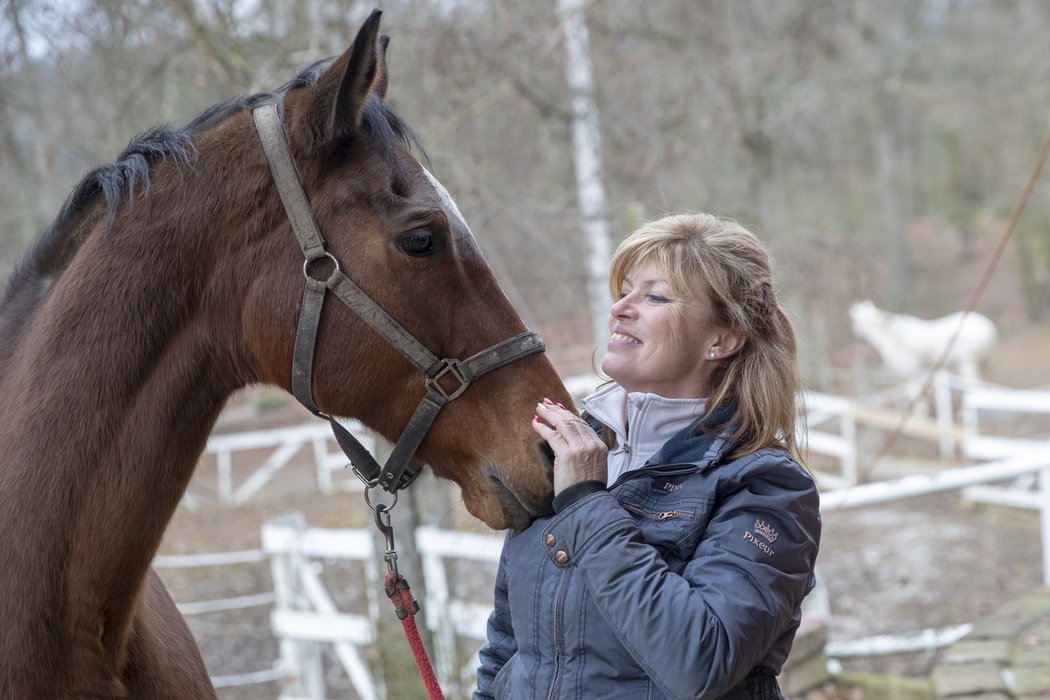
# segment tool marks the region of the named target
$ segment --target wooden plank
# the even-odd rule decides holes
[[[911,415],[905,423],[901,412],[889,410],[866,407],[858,405],[855,409],[855,417],[857,422],[889,430],[900,430],[901,434],[932,440],[938,440],[944,437],[949,437],[960,441],[967,436],[967,431],[961,426],[953,424],[947,427],[939,425],[936,421]]]

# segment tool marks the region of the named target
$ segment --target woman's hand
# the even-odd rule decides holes
[[[555,456],[553,471],[554,492],[557,496],[565,488],[581,481],[592,480],[606,481],[608,449],[593,429],[583,420],[560,405],[546,400],[538,405],[532,427],[550,446]]]

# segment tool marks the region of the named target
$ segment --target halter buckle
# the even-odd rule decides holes
[[[462,394],[470,384],[470,380],[466,379],[460,369],[461,360],[456,359],[446,358],[441,360],[443,365],[439,371],[432,377],[426,379],[425,384],[428,390],[434,389],[443,396],[446,401],[450,401],[456,398]],[[450,392],[446,391],[438,381],[448,374],[451,374],[460,384],[454,391]]]
[[[322,254],[312,258],[305,259],[303,265],[303,275],[308,281],[312,281],[324,284],[336,273],[340,271],[340,266],[338,261],[329,251],[323,251]],[[325,257],[334,265],[334,269],[328,273],[328,278],[322,279],[314,277],[310,272],[312,263],[319,261]]]

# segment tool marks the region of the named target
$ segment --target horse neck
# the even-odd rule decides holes
[[[30,322],[0,384],[0,456],[0,553],[17,553],[20,575],[0,581],[0,608],[14,624],[51,615],[55,627],[71,626],[98,639],[100,624],[105,648],[118,647],[126,636],[137,593],[225,399],[242,383],[235,358],[216,341],[217,328],[236,329],[235,317],[222,318],[213,307],[226,290],[210,289],[209,239],[220,235],[183,211],[173,211],[172,197],[155,185],[155,193],[109,230],[96,230],[55,284]]]

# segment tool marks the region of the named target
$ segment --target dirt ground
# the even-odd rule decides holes
[[[1038,513],[971,503],[955,492],[906,500],[893,505],[826,512],[818,572],[827,591],[831,613],[829,632],[831,641],[845,641],[877,635],[908,634],[975,621],[1041,585],[1042,573]],[[311,527],[372,527],[359,493],[321,496],[311,487],[308,469],[283,473],[278,488],[263,492],[258,499],[236,509],[207,504],[196,510],[179,509],[162,544],[161,554],[227,551],[260,547],[259,530],[266,520],[286,512],[301,511]],[[269,606],[187,617],[214,677],[270,669],[278,656],[278,644],[269,631]],[[178,603],[272,591],[269,567],[264,563],[209,569],[165,569],[160,572]],[[1032,331],[1002,349],[992,369],[998,381],[1015,386],[1050,386],[1050,377],[1042,362],[1050,331]],[[937,659],[937,651],[841,660],[845,670],[925,677]],[[287,408],[259,410],[271,399],[255,395],[238,411],[234,408],[219,429],[234,430],[245,424],[266,426],[309,419],[305,414],[289,416]],[[277,682],[218,689],[222,700],[267,700],[280,694]],[[907,462],[890,460],[872,475],[877,480],[914,468],[923,471],[954,465],[911,459]],[[355,698],[347,680],[335,669],[328,678],[330,697]],[[351,572],[334,570],[327,579],[337,588],[352,577]],[[489,581],[472,581],[472,588],[488,592]],[[391,685],[391,697],[416,697],[396,694]]]
[[[892,507],[869,507],[851,511],[827,513],[818,569],[828,590],[831,610],[830,640],[843,641],[879,635],[916,633],[928,628],[941,628],[975,621],[1041,585],[1042,567],[1037,512],[970,504],[953,494],[915,498]],[[937,659],[935,653],[912,654],[842,660],[846,669],[924,677]]]

